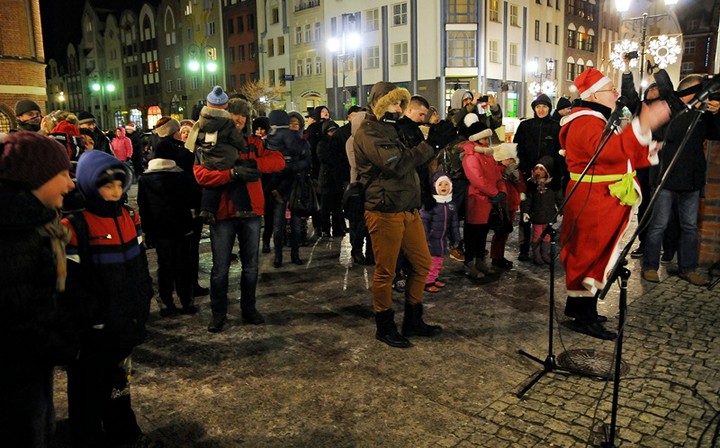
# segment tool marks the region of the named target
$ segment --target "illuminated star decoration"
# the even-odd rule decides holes
[[[541,83],[535,81],[528,83],[528,92],[533,98],[537,96],[542,93],[549,95],[554,95],[556,90],[556,86],[554,82],[550,80],[547,80]]]
[[[622,71],[626,71],[626,62],[623,58],[624,54],[634,51],[639,51],[639,43],[625,39],[620,42],[616,42],[610,55],[611,60],[614,68]],[[638,64],[638,57],[629,61],[630,68],[635,68]]]
[[[537,96],[541,91],[542,88],[540,83],[534,81],[528,84],[528,93],[533,97]]]
[[[661,35],[649,41],[647,53],[650,54],[660,69],[664,69],[668,66],[676,63],[681,52],[681,49],[677,37],[673,36]]]
[[[548,81],[544,81],[541,88],[542,92],[549,95],[553,95],[555,93],[556,87],[554,82],[550,80],[546,80]]]

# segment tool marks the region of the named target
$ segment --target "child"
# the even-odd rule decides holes
[[[549,252],[550,246],[550,235],[545,235],[541,243],[540,238],[547,225],[554,216],[558,206],[563,202],[563,196],[561,190],[552,190],[549,185],[552,180],[551,174],[553,167],[553,159],[549,156],[542,156],[533,169],[532,176],[528,180],[528,186],[525,200],[521,202],[522,221],[532,223],[532,234],[533,262],[537,265],[548,264],[552,262]]]
[[[286,169],[279,173],[275,173],[270,176],[267,189],[271,194],[276,203],[282,204],[288,201],[290,191],[295,181],[296,173],[292,170],[287,170],[288,166],[292,167],[292,163],[303,158],[303,153],[307,145],[300,132],[289,129],[289,116],[284,110],[274,110],[270,112],[268,119],[270,126],[270,131],[267,135],[265,142],[268,149],[280,151],[284,156],[286,163]]]
[[[126,129],[122,126],[118,126],[115,130],[115,138],[111,142],[111,147],[116,158],[124,162],[130,163],[133,152],[133,148],[131,140],[126,135]]]
[[[149,161],[148,168],[138,182],[138,205],[148,243],[156,248],[158,263],[158,281],[161,304],[160,315],[166,317],[177,313],[184,314],[195,314],[197,309],[193,304],[193,289],[194,277],[192,271],[191,255],[193,224],[192,209],[199,195],[199,188],[191,172],[181,169],[173,159],[177,157],[177,149],[170,140],[162,140],[155,150],[155,157]],[[183,307],[178,311],[173,300],[173,290],[175,290]]]
[[[129,167],[115,158],[101,151],[88,151],[80,157],[77,168],[77,186],[86,199],[86,209],[62,220],[72,233],[67,249],[68,264],[67,295],[69,299],[82,304],[85,314],[80,336],[80,355],[68,365],[68,403],[71,430],[74,446],[98,446],[147,443],[131,407],[129,383],[131,355],[134,347],[142,343],[146,335],[145,325],[153,292],[143,245],[143,236],[138,216],[124,204],[126,194],[132,183],[132,173]]]
[[[514,222],[515,214],[519,207],[521,194],[525,192],[525,183],[518,168],[519,161],[517,157],[517,144],[513,143],[503,143],[493,148],[493,156],[497,163],[497,168],[505,184],[507,196],[501,203],[507,214],[508,219],[510,223]],[[505,232],[495,231],[492,238],[490,254],[493,266],[503,269],[512,269],[513,263],[504,257],[506,244],[509,234]]]
[[[261,175],[257,168],[257,164],[254,159],[240,159],[239,154],[246,149],[245,140],[227,110],[229,98],[220,86],[215,86],[207,96],[207,105],[202,108],[199,119],[194,125],[185,143],[186,148],[196,153],[196,163],[209,170],[223,171],[234,167],[233,176],[234,181],[218,188],[204,188],[202,192],[201,209],[200,215],[210,224],[214,224],[223,188],[227,191],[237,211],[241,214],[247,214],[252,213],[251,203],[246,183],[259,179]]]
[[[446,284],[437,277],[442,269],[448,239],[453,246],[459,243],[460,237],[458,215],[452,200],[452,183],[448,176],[442,172],[438,172],[433,176],[434,196],[436,205],[431,209],[422,208],[421,215],[431,256],[431,266],[425,281],[425,291],[433,293],[439,292]]]

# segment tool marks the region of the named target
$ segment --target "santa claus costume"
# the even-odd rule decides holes
[[[571,191],[576,183],[580,183],[565,207],[560,241],[562,249],[559,257],[565,268],[568,297],[564,314],[575,319],[570,325],[574,330],[602,339],[614,339],[616,334],[605,329],[602,324],[606,319],[597,313],[597,294],[604,286],[620,251],[619,243],[628,226],[631,214],[641,201],[640,188],[633,170],[650,165],[648,146],[651,142],[651,133],[642,134],[637,117],[623,131],[613,134],[600,154],[583,179],[579,181],[580,174],[584,170],[601,142],[604,129],[612,111],[609,107],[591,99],[604,92],[615,100],[618,95],[610,79],[594,68],[588,68],[573,82],[580,94],[580,102],[573,107],[572,112],[561,120],[560,143],[565,152],[570,178],[566,193]]]

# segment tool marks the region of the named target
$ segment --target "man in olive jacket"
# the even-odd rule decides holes
[[[372,240],[375,262],[372,295],[377,327],[376,338],[390,346],[404,348],[412,346],[407,336],[433,336],[441,333],[441,327],[428,325],[422,319],[422,302],[425,278],[430,267],[431,259],[419,213],[421,205],[419,179],[416,168],[434,157],[433,148],[424,141],[412,148],[406,147],[399,137],[396,122],[410,100],[409,91],[382,80],[374,85],[370,93],[369,111],[354,137],[355,156],[360,182],[365,185],[365,220]],[[392,304],[392,282],[400,249],[405,254],[412,267],[412,271],[408,277],[405,292],[405,312],[402,335],[396,329]]]

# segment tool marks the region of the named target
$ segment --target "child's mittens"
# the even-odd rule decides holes
[[[528,213],[523,213],[522,216],[522,221],[526,223],[530,221],[530,217]]]

